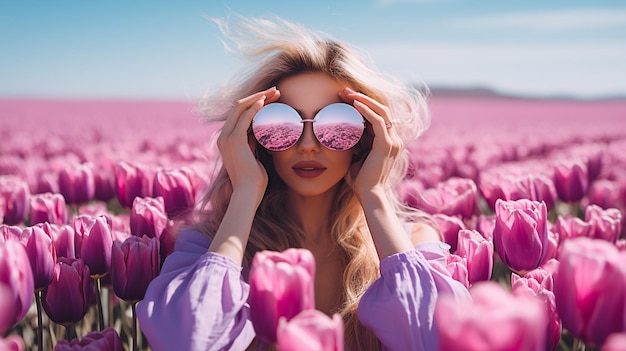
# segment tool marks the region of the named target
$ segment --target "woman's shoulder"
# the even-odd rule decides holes
[[[212,240],[207,234],[203,233],[198,230],[194,228],[185,228],[181,229],[175,244],[174,251],[192,252],[201,253],[206,252],[210,245]]]

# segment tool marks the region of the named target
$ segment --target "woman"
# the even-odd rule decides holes
[[[282,251],[293,246],[311,250],[317,262],[315,284],[316,308],[328,314],[341,313],[345,323],[346,350],[437,350],[437,336],[432,316],[438,294],[452,293],[462,297],[469,296],[464,287],[450,277],[445,268],[447,246],[440,242],[440,234],[431,220],[420,212],[405,207],[395,197],[393,189],[405,174],[408,160],[405,147],[428,126],[428,116],[424,99],[417,91],[368,68],[354,51],[341,43],[288,22],[249,19],[234,24],[217,21],[225,35],[244,53],[257,59],[257,64],[241,81],[240,85],[209,97],[202,103],[202,112],[209,122],[224,122],[217,143],[223,164],[202,204],[197,226],[180,233],[174,253],[165,261],[161,275],[154,280],[138,309],[141,327],[154,350],[243,350],[255,344],[255,334],[249,317],[247,271],[253,255],[260,250]],[[263,126],[281,105],[290,119],[296,118],[299,126],[280,135],[263,135]],[[356,113],[361,124],[354,135],[349,132],[328,137],[320,130],[326,122]]]

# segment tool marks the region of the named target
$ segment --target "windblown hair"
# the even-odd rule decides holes
[[[255,64],[238,79],[232,80],[235,84],[203,97],[199,105],[199,112],[207,122],[223,122],[233,106],[233,102],[276,85],[284,78],[307,72],[322,72],[388,106],[391,112],[395,130],[400,136],[406,146],[428,127],[430,120],[424,96],[416,89],[394,78],[372,70],[355,50],[323,33],[310,31],[300,25],[276,18],[270,20],[238,18],[238,21],[214,19],[227,40],[226,47],[251,59]],[[331,210],[331,233],[344,262],[342,306],[339,311],[345,322],[346,350],[379,350],[381,345],[373,333],[360,324],[357,317],[357,309],[360,298],[366,290],[379,276],[379,261],[361,206],[351,188],[342,180]],[[304,233],[300,225],[286,214],[286,186],[275,171],[271,157],[262,147],[257,147],[257,156],[268,172],[269,183],[254,219],[243,263],[249,265],[255,253],[261,250],[282,251],[291,247],[302,247]],[[197,229],[211,237],[215,234],[226,211],[232,192],[232,185],[225,169],[221,166],[199,208]],[[421,212],[404,206],[397,198],[393,190],[395,186],[405,176],[408,165],[408,152],[404,149],[389,177],[387,196],[401,219],[407,222],[428,221],[428,217]],[[372,136],[361,138],[359,147],[367,153],[371,147]]]

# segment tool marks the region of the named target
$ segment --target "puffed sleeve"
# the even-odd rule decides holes
[[[249,318],[249,308],[247,301],[250,286],[240,277],[242,268],[230,259],[218,254],[207,252],[211,240],[200,232],[184,231],[179,235],[174,252],[166,260],[159,276],[154,279],[149,286],[144,299],[136,306],[139,324],[153,351],[188,350],[245,350],[254,338],[254,331]]]
[[[438,350],[438,340],[434,316],[435,305],[438,297],[443,294],[452,294],[460,299],[470,298],[469,292],[463,285],[452,278],[445,268],[447,243],[421,243],[413,250],[386,257],[380,263],[381,277],[364,293],[359,304],[358,316],[362,324],[374,332],[386,350]]]

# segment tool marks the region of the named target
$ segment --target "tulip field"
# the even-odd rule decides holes
[[[396,188],[399,198],[406,204],[432,214],[451,249],[446,267],[438,267],[469,288],[472,300],[458,301],[441,294],[434,312],[441,350],[626,350],[626,100],[596,100],[442,97],[435,95],[430,101],[432,125],[410,149],[409,174]],[[195,114],[194,103],[174,101],[86,101],[0,99],[0,350],[150,350],[134,313],[152,279],[159,274],[161,265],[173,249],[178,228],[194,220],[193,209],[212,180],[218,161],[213,135],[217,126],[204,125]],[[301,350],[343,350],[340,318],[316,315],[312,307],[303,302],[303,316],[288,316],[305,330],[312,320],[322,326],[313,331],[295,331],[285,319],[266,332],[278,338],[277,350],[304,332],[325,341]]]

